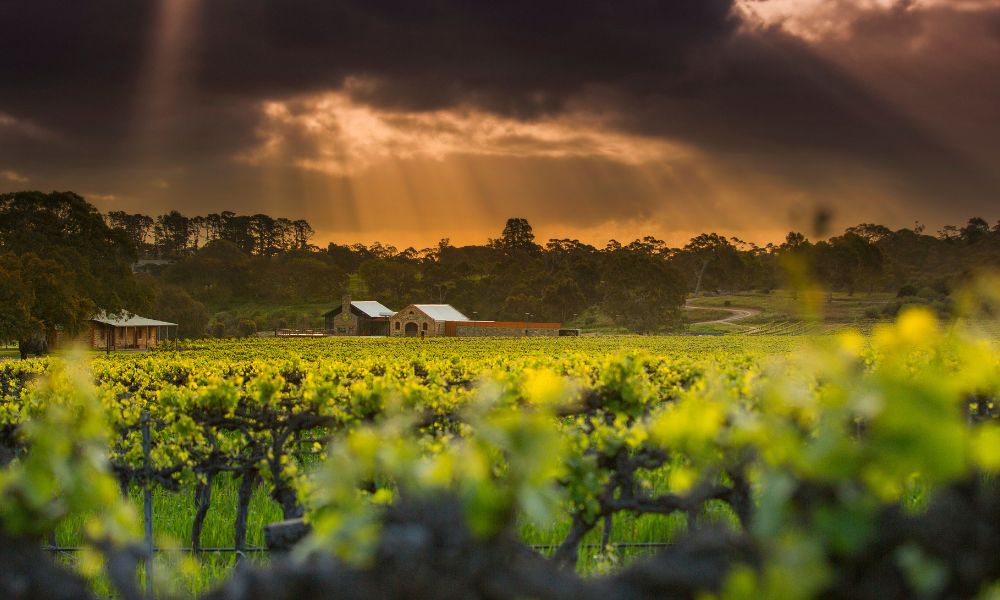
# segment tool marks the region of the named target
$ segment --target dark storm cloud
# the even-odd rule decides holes
[[[384,109],[419,112],[464,105],[524,120],[543,119],[573,107],[604,111],[623,132],[684,142],[707,152],[720,164],[755,165],[808,189],[848,165],[870,169],[925,205],[950,192],[956,205],[985,206],[1000,190],[989,166],[960,154],[826,52],[837,45],[803,40],[780,28],[743,23],[731,0],[472,1],[466,0],[187,0],[193,4],[193,35],[178,74],[186,88],[160,114],[158,157],[164,163],[197,169],[229,158],[252,145],[260,102],[344,88],[349,80],[363,81],[347,88],[359,100]],[[0,167],[54,169],[63,163],[113,165],[130,160],[130,148],[122,142],[135,132],[136,95],[141,92],[158,13],[156,3],[134,0],[0,0],[0,76],[4,80],[0,112],[61,135],[64,144],[0,149]],[[959,21],[921,18],[933,12],[910,1],[888,10],[857,11],[842,47],[863,46],[885,35],[899,40],[932,27],[964,27]],[[995,71],[979,73],[990,100],[1000,99]],[[990,19],[996,36],[999,10],[982,3],[972,18]],[[982,151],[999,154],[987,141]],[[933,89],[937,79],[919,83]]]
[[[339,0],[183,0],[191,3],[196,31],[180,71],[185,93],[154,117],[164,124],[156,131],[157,156],[166,165],[203,156],[230,156],[251,145],[260,101],[340,88],[348,77],[363,77],[375,83],[353,91],[369,103],[401,110],[430,110],[462,103],[528,119],[558,112],[569,98],[594,85],[638,91],[658,88],[660,79],[674,79],[684,72],[693,52],[726,39],[738,25],[729,0],[555,2],[436,0],[430,2]],[[22,167],[42,169],[67,160],[84,167],[97,160],[111,167],[134,159],[135,148],[125,143],[136,134],[137,100],[149,70],[159,11],[156,3],[137,0],[102,0],[65,2],[61,0],[0,1],[0,15],[7,34],[0,37],[0,74],[6,83],[0,109],[20,119],[31,119],[63,134],[71,143],[44,153],[0,149],[0,160]]]
[[[242,97],[276,97],[338,87],[347,76],[372,76],[383,82],[369,99],[384,104],[408,108],[437,108],[461,101],[476,101],[495,110],[529,114],[559,108],[566,98],[592,84],[654,89],[683,72],[693,51],[728,37],[739,23],[732,13],[731,0],[675,0],[670,2],[606,0],[597,2],[512,0],[503,2],[318,0],[215,0],[196,3],[200,34],[192,62],[200,91]],[[156,13],[154,3],[135,0],[102,0],[71,2],[60,0],[6,0],[0,6],[5,35],[0,38],[0,66],[13,108],[29,112],[32,107],[49,110],[60,103],[71,119],[75,94],[86,100],[105,99],[108,113],[115,114],[136,90]]]
[[[600,84],[638,89],[658,87],[661,80],[673,79],[684,71],[693,51],[727,38],[738,26],[730,0],[621,1],[609,0],[582,2],[572,0],[483,2],[461,0],[409,1],[314,1],[224,0],[206,5],[206,20],[220,27],[203,48],[202,83],[242,93],[281,93],[331,87],[347,76],[371,76],[383,82],[368,99],[398,108],[429,109],[469,100],[499,111],[528,115],[559,108],[566,98],[591,85]]]
[[[0,37],[0,71],[3,92],[0,96],[0,110],[25,118],[33,118],[54,129],[79,127],[88,123],[108,127],[111,115],[122,115],[128,108],[145,54],[152,5],[148,2],[123,0],[71,1],[0,0],[0,21],[3,33]]]
[[[804,189],[814,188],[807,179],[815,170],[811,162],[834,171],[845,163],[866,166],[896,179],[901,193],[915,203],[938,201],[946,191],[953,201],[968,201],[970,208],[1000,193],[1000,181],[988,170],[954,151],[866,84],[813,49],[809,44],[773,28],[735,35],[705,56],[699,68],[688,71],[682,82],[650,94],[634,95],[623,101],[632,107],[623,117],[621,125],[636,132],[687,140],[712,153],[717,159],[754,163],[799,181]]]
[[[844,161],[884,171],[917,201],[934,202],[944,193],[973,206],[997,195],[1000,185],[994,174],[950,149],[865,84],[800,39],[777,28],[742,27],[730,0],[555,2],[520,1],[471,3],[461,0],[426,2],[281,2],[234,0],[210,3],[206,21],[222,26],[203,48],[201,85],[238,94],[281,95],[336,87],[349,76],[371,77],[375,83],[354,93],[365,101],[391,109],[428,110],[469,103],[501,114],[531,119],[554,113],[582,97],[620,115],[619,125],[634,133],[682,140],[722,156],[738,157],[804,179],[812,169],[796,170],[794,165],[811,160],[835,168]],[[907,1],[887,10],[858,11],[852,38],[870,40],[913,32],[915,14],[928,14]],[[1000,11],[976,11],[989,18]]]

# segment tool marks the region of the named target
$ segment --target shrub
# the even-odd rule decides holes
[[[915,295],[920,298],[927,300],[932,300],[940,298],[941,294],[933,288],[925,286],[920,289]]]

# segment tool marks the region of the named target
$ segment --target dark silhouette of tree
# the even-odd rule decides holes
[[[829,284],[829,289],[842,289],[853,295],[859,286],[864,286],[872,291],[885,270],[885,256],[879,247],[858,235],[850,232],[815,245],[815,263],[818,276]]]
[[[880,225],[868,223],[864,223],[853,227],[848,228],[845,232],[859,236],[870,243],[875,244],[891,235],[892,231],[887,227]]]
[[[291,223],[292,233],[292,247],[300,250],[308,248],[310,239],[314,236],[314,231],[307,221],[303,220],[296,220]]]
[[[76,333],[94,313],[93,303],[78,295],[73,274],[68,272],[56,261],[43,259],[32,253],[21,255],[9,253],[0,256],[0,339],[24,341],[34,336],[42,336],[59,328]]]
[[[154,247],[159,258],[176,258],[187,254],[192,231],[190,219],[177,211],[171,211],[170,213],[157,217],[153,230]]]
[[[990,234],[990,228],[988,222],[979,217],[975,217],[968,220],[967,225],[960,230],[960,238],[967,243],[971,244],[987,238]]]
[[[46,330],[59,326],[72,333],[78,331],[89,317],[99,310],[115,313],[128,309],[137,312],[149,305],[149,292],[137,284],[130,268],[137,254],[126,231],[109,227],[99,212],[81,197],[70,192],[18,192],[0,195],[0,252],[21,256],[23,281],[35,292],[35,323]]]
[[[149,243],[149,237],[155,222],[153,218],[142,214],[130,214],[123,211],[113,211],[106,214],[106,219],[110,227],[124,231],[126,235],[138,252],[142,252],[146,248]]]
[[[740,252],[728,239],[716,233],[698,235],[674,255],[678,264],[687,266],[683,269],[687,276],[691,288],[696,295],[703,289],[719,289],[724,287],[730,289],[743,289],[745,285],[745,265]]]
[[[506,253],[526,252],[530,253],[535,252],[540,249],[534,242],[535,238],[532,227],[526,219],[522,218],[510,218],[507,221],[500,238],[495,241],[495,246]]]
[[[540,299],[540,306],[545,318],[560,322],[568,321],[573,315],[582,312],[587,305],[587,300],[575,279],[565,277],[555,281],[544,288]]]
[[[368,288],[369,294],[399,308],[416,300],[414,292],[417,288],[419,271],[416,266],[406,262],[396,261],[380,258],[375,258],[367,261],[360,266],[358,272]]]
[[[156,291],[152,311],[158,319],[178,323],[177,337],[191,339],[201,337],[205,335],[210,316],[207,309],[203,303],[196,300],[180,286],[156,281],[153,277],[146,275],[140,279]]]
[[[606,262],[601,284],[603,295],[602,308],[616,322],[632,330],[646,333],[664,330],[676,326],[680,320],[680,309],[684,302],[687,292],[687,287],[679,271],[662,258],[638,252],[623,249],[614,252]]]

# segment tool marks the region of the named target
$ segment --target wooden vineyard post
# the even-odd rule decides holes
[[[143,459],[143,469],[145,474],[143,486],[144,490],[143,506],[144,514],[144,535],[146,547],[145,568],[145,587],[147,599],[153,599],[153,559],[154,555],[152,509],[152,494],[150,483],[152,470],[151,465],[151,439],[149,425],[149,413],[144,410],[141,416]]]

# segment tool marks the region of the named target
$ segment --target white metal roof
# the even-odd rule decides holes
[[[351,303],[353,307],[359,310],[369,317],[388,317],[396,313],[377,301],[352,301]]]
[[[414,306],[436,321],[469,321],[467,317],[449,304],[415,304]]]
[[[90,320],[100,323],[117,327],[141,327],[164,326],[177,326],[177,324],[138,316],[133,314],[126,313],[120,317],[113,317],[102,312],[95,316]]]

